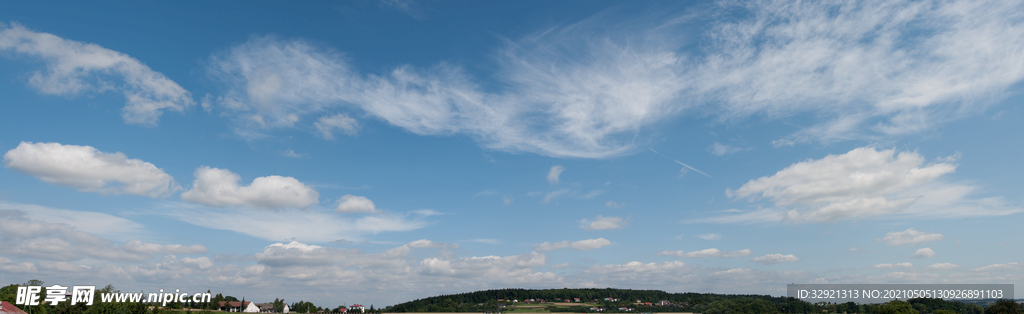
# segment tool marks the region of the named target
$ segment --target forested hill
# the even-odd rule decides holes
[[[938,299],[921,298],[905,301],[891,301],[883,304],[831,303],[812,304],[793,298],[762,295],[729,295],[705,293],[669,293],[658,290],[598,289],[574,289],[565,288],[540,290],[522,289],[499,289],[449,295],[442,295],[399,304],[380,309],[385,312],[499,312],[512,314],[566,312],[577,313],[597,313],[690,312],[708,314],[736,314],[740,313],[767,314],[795,313],[808,314],[812,313],[917,314],[988,314],[985,308],[979,305]],[[1021,314],[1024,307],[1006,299],[1006,314]]]
[[[743,300],[744,306],[765,307],[766,312],[778,312],[781,308],[783,313],[807,313],[814,312],[816,308],[810,304],[793,298],[762,295],[732,295],[692,293],[669,293],[658,290],[636,290],[607,288],[603,289],[574,289],[565,288],[540,290],[526,289],[500,289],[431,297],[403,303],[385,308],[384,312],[477,312],[496,311],[498,303],[512,305],[512,300],[518,300],[520,305],[531,298],[544,300],[537,305],[549,304],[553,302],[570,302],[577,298],[583,302],[576,306],[559,306],[558,312],[587,312],[590,307],[595,306],[603,307],[615,312],[620,307],[631,307],[636,312],[688,312],[724,300]],[[669,301],[666,305],[657,306],[660,301]],[[607,298],[618,299],[614,301],[604,300]],[[637,300],[641,300],[641,304],[636,304]],[[652,305],[643,305],[649,301]]]

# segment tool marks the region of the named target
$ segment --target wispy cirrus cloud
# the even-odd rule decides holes
[[[137,240],[129,241],[119,245],[95,233],[87,232],[82,230],[94,231],[97,227],[84,224],[92,223],[117,230],[133,229],[137,224],[121,218],[99,213],[73,211],[47,208],[40,206],[0,203],[1,208],[12,208],[0,210],[0,248],[6,255],[25,257],[45,261],[77,261],[85,259],[94,259],[118,262],[139,262],[147,260],[157,255],[174,254],[204,254],[208,250],[202,245],[188,245],[148,243]],[[45,213],[59,213],[71,217],[86,219],[75,223],[65,223],[61,218],[46,217]],[[110,230],[100,230],[106,234],[119,234],[119,232]],[[32,213],[25,210],[42,210],[42,213]],[[125,222],[128,226],[117,226]],[[84,226],[81,231],[77,226]]]
[[[717,240],[721,239],[721,235],[720,234],[712,233],[708,233],[710,234],[705,234],[699,235],[696,237],[706,240]]]
[[[896,134],[921,131],[935,124],[956,118],[959,113],[973,111],[1007,95],[1007,88],[1024,78],[1024,67],[1018,47],[1024,44],[1024,26],[1020,19],[1024,12],[1023,4],[998,1],[976,1],[914,2],[881,0],[873,1],[799,2],[780,1],[722,2],[723,9],[742,11],[741,18],[715,22],[708,36],[712,41],[711,52],[700,66],[705,82],[699,88],[701,92],[723,102],[724,117],[744,117],[754,113],[774,117],[804,112],[816,112],[833,118],[781,139],[775,144],[784,145],[809,141],[832,141],[851,136],[862,137],[867,133]]]
[[[437,213],[432,211],[416,211],[404,214],[380,213],[356,217],[342,215],[328,209],[314,207],[304,210],[295,209],[263,210],[242,206],[237,206],[222,208],[214,208],[196,204],[167,202],[159,205],[167,210],[158,213],[195,225],[217,230],[227,230],[270,241],[301,241],[323,243],[340,240],[344,242],[364,240],[367,236],[386,232],[402,232],[420,229],[430,225],[423,219]],[[337,226],[349,226],[344,229]]]
[[[688,114],[734,122],[758,115],[772,119],[809,113],[825,118],[775,142],[779,145],[914,133],[981,109],[1009,94],[1008,88],[1024,79],[1024,66],[1017,47],[1024,46],[1024,4],[1001,1],[962,1],[906,3],[898,1],[795,2],[780,1],[722,2],[711,10],[738,14],[714,14],[711,21],[698,21],[694,12],[661,14],[641,23],[621,22],[621,27],[606,27],[610,21],[589,19],[510,40],[494,54],[499,68],[492,75],[499,83],[493,90],[479,86],[457,65],[441,63],[428,69],[401,65],[386,73],[357,73],[342,54],[306,41],[258,37],[211,57],[208,71],[227,88],[217,101],[221,109],[235,117],[240,135],[286,127],[307,128],[326,113],[359,112],[420,135],[466,134],[475,137],[482,146],[493,149],[565,157],[604,158],[634,152],[645,127]],[[724,155],[735,150],[720,144],[711,152]],[[693,35],[692,25],[700,22],[703,32]],[[699,49],[689,50],[692,42],[699,42]]]
[[[162,74],[153,70],[138,60],[123,53],[104,48],[97,44],[78,42],[47,33],[36,32],[16,23],[8,25],[0,23],[0,50],[40,59],[44,62],[46,70],[33,72],[29,79],[29,85],[46,94],[72,96],[91,91],[100,92],[111,90],[122,93],[126,100],[126,105],[123,109],[122,118],[127,123],[150,125],[156,125],[163,111],[168,110],[181,112],[194,104],[190,93],[179,85]]]
[[[974,268],[970,271],[981,272],[1006,271],[1020,269],[1020,264],[1016,262],[1009,262],[1011,263],[995,264]]]

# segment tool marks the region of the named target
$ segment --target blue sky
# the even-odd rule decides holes
[[[5,3],[0,11],[0,143],[4,163],[0,179],[0,282],[21,283],[33,278],[61,285],[114,285],[125,291],[172,289],[220,292],[249,300],[306,300],[324,306],[360,303],[381,306],[434,295],[498,288],[610,287],[688,292],[784,294],[787,283],[1023,283],[1021,223],[1022,85],[1024,71],[1024,5],[999,1],[719,2],[417,2],[392,0],[289,3]]]

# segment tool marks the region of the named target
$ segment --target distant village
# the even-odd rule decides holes
[[[512,305],[520,303],[527,304],[535,304],[546,303],[546,299],[535,298],[525,299],[521,302],[517,299],[505,300],[507,299],[496,299],[499,310],[495,311],[488,311],[484,314],[499,314],[503,312],[500,309],[509,307],[506,303]],[[644,302],[637,298],[632,304],[650,306],[666,306],[685,307],[690,305],[686,302],[676,303],[670,301],[664,300],[656,302]],[[552,300],[557,303],[584,303],[583,298],[568,298],[564,299],[556,298]],[[621,301],[619,298],[608,297],[601,299],[591,299],[588,303],[599,303],[606,302],[617,303]],[[633,312],[636,308],[625,306],[614,308],[620,312]],[[588,309],[592,312],[604,312],[609,308],[594,306]],[[479,303],[478,306],[483,306],[485,303]]]
[[[283,304],[283,309],[277,309],[274,303],[259,303],[243,301],[219,301],[216,310],[227,312],[256,313],[298,313],[292,312],[288,304]],[[365,313],[366,309],[363,305],[357,304],[349,306],[341,306],[332,310],[325,310],[321,309],[311,313],[346,313],[350,311],[354,313],[357,311],[360,313]]]

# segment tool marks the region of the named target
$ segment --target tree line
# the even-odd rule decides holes
[[[604,312],[618,312],[620,307],[632,308],[631,312],[687,312],[709,314],[738,314],[743,313],[768,314],[783,313],[818,314],[822,313],[905,314],[1024,314],[1024,306],[1008,300],[1002,300],[986,308],[976,304],[928,298],[920,298],[903,301],[896,300],[882,304],[832,303],[821,303],[813,304],[794,298],[763,295],[732,295],[705,293],[668,293],[660,290],[600,289],[564,289],[497,289],[458,294],[442,295],[406,302],[384,308],[382,312],[504,312],[500,305],[512,305],[512,300],[542,299],[547,302],[568,302],[577,298],[592,305],[562,306],[548,306],[549,311],[582,313],[592,312],[591,307],[603,308]],[[655,303],[661,301],[668,301],[666,306],[636,304],[636,301]],[[605,297],[619,300],[605,302]]]
[[[101,295],[108,293],[122,293],[112,285],[97,289],[94,293],[92,305],[79,304],[71,305],[69,301],[60,302],[56,305],[51,305],[40,300],[40,304],[32,306],[22,305],[15,306],[30,314],[168,314],[174,310],[186,310],[191,313],[200,314],[212,314],[219,309],[219,302],[246,302],[244,297],[240,300],[235,297],[218,293],[210,298],[210,302],[169,302],[163,307],[160,302],[153,303],[145,302],[100,302]],[[317,306],[310,302],[299,301],[289,305],[290,312],[295,313],[340,312],[344,307],[337,307],[333,308]],[[31,280],[23,284],[11,284],[0,288],[0,301],[5,301],[14,304],[17,296],[17,287],[22,286],[44,286],[44,282],[37,280]],[[285,301],[276,297],[272,304],[276,312],[283,312]]]

